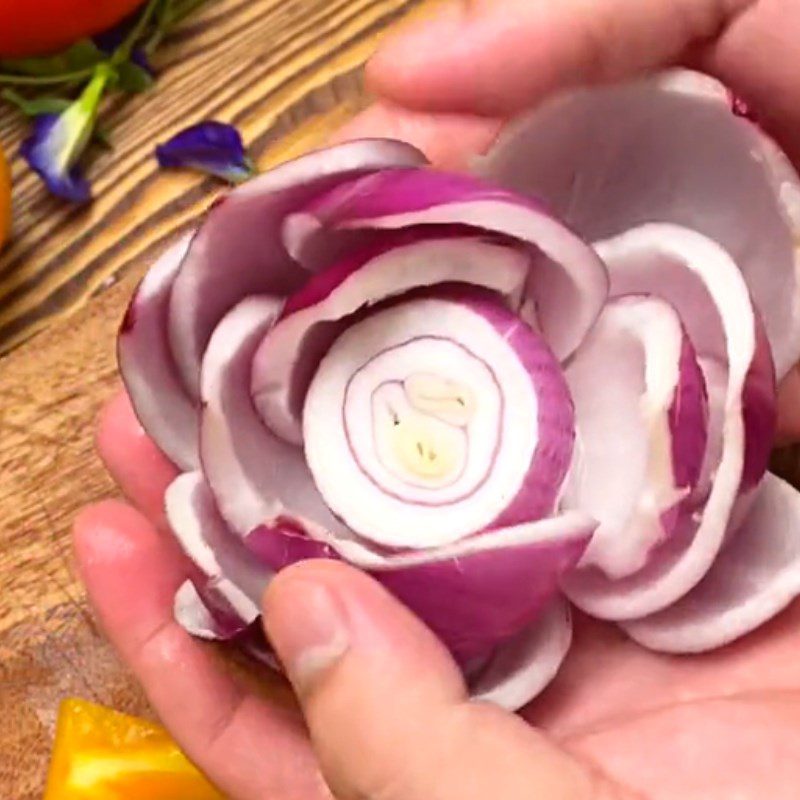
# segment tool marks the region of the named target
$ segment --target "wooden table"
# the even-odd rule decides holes
[[[14,241],[0,258],[0,488],[0,796],[6,800],[32,800],[41,796],[57,705],[65,695],[79,695],[134,712],[146,712],[146,702],[94,626],[71,564],[68,529],[79,508],[116,491],[93,453],[92,434],[96,411],[117,385],[114,349],[116,327],[135,283],[166,242],[193,223],[212,200],[219,184],[195,176],[159,173],[153,157],[153,146],[190,122],[213,118],[236,123],[262,168],[317,144],[365,103],[359,71],[382,29],[415,4],[415,0],[210,0],[206,9],[175,35],[158,56],[160,75],[155,92],[111,107],[105,122],[113,130],[116,150],[101,157],[91,171],[97,199],[89,209],[77,210],[50,198],[20,160],[14,160]],[[20,121],[6,109],[0,110],[0,143],[13,154],[24,130]]]

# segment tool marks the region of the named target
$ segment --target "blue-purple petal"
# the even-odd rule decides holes
[[[57,160],[59,154],[52,141],[52,134],[61,117],[55,114],[39,115],[34,121],[32,134],[21,144],[20,153],[30,166],[43,180],[51,192],[57,196],[75,203],[83,203],[91,200],[91,189],[78,164],[64,170],[59,167]]]
[[[156,154],[160,166],[167,168],[180,168],[187,167],[211,174],[236,184],[250,177],[253,173],[252,165],[246,153],[241,136],[235,127],[215,121],[206,121],[190,127],[180,132],[167,142],[156,147]]]

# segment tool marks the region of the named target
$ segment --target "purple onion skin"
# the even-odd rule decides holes
[[[513,193],[484,182],[477,177],[424,170],[387,170],[342,184],[308,205],[305,210],[315,216],[324,224],[334,225],[340,221],[351,219],[371,219],[422,210],[441,205],[486,200],[503,200],[549,214],[542,202],[534,198]]]
[[[219,638],[224,641],[234,640],[245,632],[249,626],[230,605],[225,598],[216,591],[208,577],[195,568],[191,570],[190,579],[199,596],[213,618],[216,628],[216,632]]]
[[[708,416],[708,395],[704,377],[696,357],[695,350],[689,338],[684,336],[681,351],[679,369],[679,382],[673,402],[669,410],[669,425],[672,436],[672,460],[676,487],[693,489],[697,484],[700,477],[708,440],[707,420]]]
[[[558,578],[578,562],[588,544],[590,532],[585,536],[555,546],[551,543],[539,543],[475,553],[466,556],[384,571],[370,571],[371,575],[423,620],[448,648],[461,666],[490,655],[496,647],[519,632],[538,617],[543,609],[558,593]],[[317,558],[341,560],[339,554],[324,543],[310,539],[292,525],[276,527],[261,526],[249,534],[245,544],[264,564],[277,572],[299,561]]]
[[[464,225],[429,225],[422,232],[417,225],[396,231],[381,232],[380,236],[342,258],[322,271],[312,275],[302,287],[288,296],[279,320],[284,319],[299,311],[312,307],[325,300],[348,278],[375,259],[396,249],[421,243],[427,240],[439,240],[473,238],[491,244],[504,245],[510,248],[520,249],[520,244],[500,234],[479,231]]]
[[[743,493],[755,487],[761,480],[767,471],[776,433],[777,421],[777,388],[775,368],[764,325],[758,312],[754,309],[756,343],[755,352],[747,376],[742,397],[743,412],[745,431],[745,445],[744,464],[740,492]]]

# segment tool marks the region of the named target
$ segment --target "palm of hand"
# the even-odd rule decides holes
[[[800,606],[796,605],[758,632],[722,650],[699,656],[670,657],[646,651],[611,626],[583,619],[578,623],[575,644],[555,683],[523,713],[528,720],[548,730],[565,748],[593,762],[624,789],[654,800],[727,800],[731,798],[769,797],[775,800],[795,798],[800,777],[800,669],[797,664],[797,632],[800,621]]]

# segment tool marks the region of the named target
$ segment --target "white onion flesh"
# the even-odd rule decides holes
[[[601,522],[579,566],[598,568],[611,578],[623,578],[642,569],[654,547],[674,533],[680,514],[679,506],[694,490],[706,448],[706,405],[702,374],[675,309],[663,301],[652,297],[628,296],[609,303],[589,336],[565,372],[576,407],[578,431],[577,457],[564,499],[567,507],[582,508]]]
[[[651,222],[671,224],[700,232],[728,252],[743,274],[764,319],[779,379],[800,359],[800,251],[797,247],[800,217],[792,198],[800,197],[800,181],[784,155],[754,125],[733,116],[726,87],[709,88],[708,78],[674,73],[665,81],[663,77],[561,93],[506,129],[488,156],[475,165],[480,174],[516,191],[541,197],[587,241],[602,241]]]
[[[795,488],[774,476],[768,475],[743,521],[737,527],[728,543],[702,581],[680,601],[659,613],[624,626],[630,636],[648,648],[660,651],[678,653],[702,652],[722,646],[754,630],[786,608],[800,593],[800,495]]]
[[[212,497],[200,473],[185,473],[173,481],[167,491],[165,502],[168,521],[183,550],[205,577],[205,589],[212,595],[217,595],[248,625],[260,616],[260,601],[271,574],[252,559],[240,539],[232,534],[218,514]]]
[[[544,363],[536,383],[506,339],[480,312],[463,303],[432,299],[410,301],[377,313],[349,328],[332,346],[318,370],[310,388],[303,413],[305,454],[318,487],[330,509],[359,535],[386,546],[424,548],[447,544],[487,527],[498,519],[523,487],[538,448],[563,449],[562,463],[568,464],[572,447],[571,431],[539,430],[539,402],[570,404],[561,380],[553,386]],[[412,408],[407,387],[409,378],[426,376],[431,388],[436,380],[449,385],[448,392],[474,398],[469,422],[461,427],[441,418],[435,409]],[[401,448],[413,441],[419,449],[416,473],[398,473],[394,462],[381,451],[382,432]],[[420,478],[431,459],[455,459],[444,474],[449,481],[443,486]],[[552,487],[551,505],[543,513],[552,513],[564,472]],[[539,398],[537,392],[544,386],[551,396]],[[551,359],[551,370],[558,372],[557,363]]]
[[[197,408],[185,390],[170,350],[167,333],[169,300],[173,284],[189,245],[189,239],[185,238],[168,248],[149,271],[137,289],[126,314],[118,341],[118,358],[120,370],[126,389],[142,424],[164,453],[179,467],[186,470],[195,469],[199,463],[196,435],[198,420]]]
[[[332,515],[316,489],[302,450],[287,443],[264,426],[253,405],[249,384],[254,354],[280,313],[283,304],[274,297],[251,297],[234,308],[216,328],[203,359],[201,390],[203,404],[200,433],[201,457],[204,472],[222,515],[233,529],[244,535],[257,526],[284,516],[340,534],[345,530]]]
[[[569,605],[561,600],[556,600],[535,624],[501,647],[482,670],[470,687],[473,697],[477,700],[493,703],[505,708],[520,709],[539,693],[552,681],[567,654],[572,641],[572,628]]]
[[[203,353],[216,326],[228,311],[242,299],[250,295],[284,293],[300,286],[307,276],[281,246],[281,230],[285,216],[296,207],[343,181],[374,170],[419,166],[426,163],[424,156],[408,144],[386,140],[348,142],[326,150],[308,154],[289,162],[244,184],[211,209],[205,223],[198,229],[176,280],[170,300],[169,333],[170,345],[187,390],[193,398],[199,395],[199,380]]]

